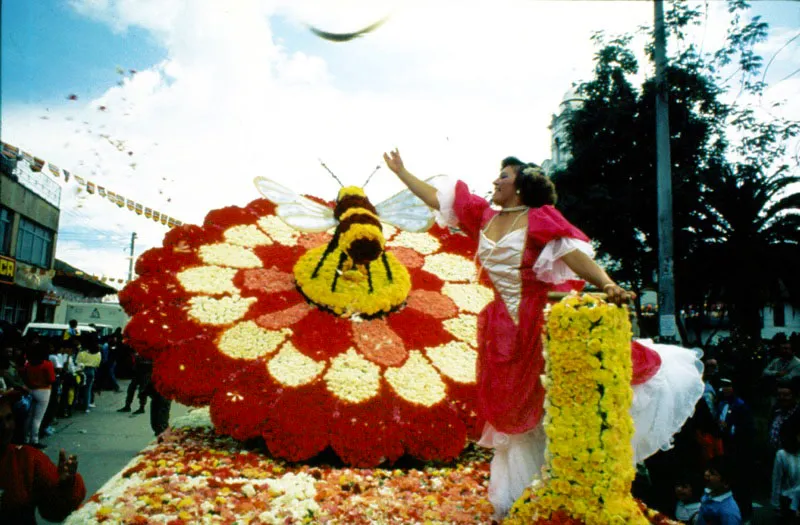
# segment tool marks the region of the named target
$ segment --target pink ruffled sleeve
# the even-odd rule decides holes
[[[489,203],[484,199],[471,193],[467,185],[461,181],[454,182],[444,177],[435,182],[440,208],[436,215],[438,223],[443,226],[458,227],[471,237],[476,238],[480,231],[484,214],[489,208]]]
[[[583,281],[560,258],[574,250],[581,251],[591,258],[594,258],[594,251],[587,236],[581,231],[566,220],[560,212],[551,206],[545,206],[540,208],[532,209],[529,215],[529,224],[528,231],[530,240],[541,250],[533,266],[534,274],[541,281],[553,284],[574,287]]]
[[[560,212],[550,205],[532,209],[529,215],[528,233],[529,238],[542,248],[551,241],[562,238],[571,238],[586,242],[589,242],[589,238],[579,229],[567,221]]]

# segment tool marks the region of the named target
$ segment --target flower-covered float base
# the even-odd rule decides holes
[[[176,428],[169,430],[137,456],[67,520],[67,524],[124,523],[138,524],[161,523],[169,524],[220,523],[312,523],[363,524],[386,523],[491,523],[492,507],[486,498],[489,473],[488,454],[481,449],[469,447],[453,463],[439,464],[416,462],[411,466],[382,469],[356,469],[317,462],[296,464],[274,459],[233,439],[216,435],[210,428],[201,426],[197,428]]]

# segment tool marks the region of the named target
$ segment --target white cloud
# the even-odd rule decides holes
[[[651,2],[474,1],[460,2],[409,0],[268,1],[164,0],[71,0],[77,12],[107,24],[120,33],[133,26],[148,30],[166,50],[167,59],[108,89],[98,100],[73,102],[49,110],[47,121],[39,119],[45,109],[27,106],[4,107],[5,139],[124,195],[186,221],[200,222],[209,209],[248,202],[258,196],[251,182],[255,175],[267,176],[301,191],[332,199],[338,186],[316,162],[321,157],[346,183],[361,184],[388,148],[401,147],[409,167],[421,177],[445,172],[465,179],[479,191],[487,190],[502,157],[513,154],[537,162],[549,156],[549,120],[571,83],[591,77],[593,50],[589,37],[598,28],[611,34],[632,30],[653,20]],[[79,212],[62,216],[62,229],[80,223],[126,236],[136,229],[141,249],[159,243],[165,229],[101,199],[65,189],[62,207]],[[331,31],[352,31],[389,14],[391,18],[377,31],[349,44],[328,43],[305,36],[302,24],[311,23]],[[117,276],[127,271],[127,262],[113,251],[85,257],[65,242],[58,252],[79,259],[87,271]],[[402,188],[384,167],[367,188],[377,202]],[[712,19],[705,31],[707,41],[719,37],[720,28]]]

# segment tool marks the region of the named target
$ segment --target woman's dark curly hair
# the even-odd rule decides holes
[[[524,205],[535,208],[547,205],[554,205],[557,201],[557,195],[555,186],[551,180],[547,177],[538,165],[531,163],[525,163],[514,157],[507,157],[501,161],[501,169],[508,167],[513,167],[516,174],[515,183],[515,187],[519,192],[520,197]]]

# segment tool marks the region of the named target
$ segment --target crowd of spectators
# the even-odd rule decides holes
[[[684,523],[699,525],[710,523],[748,523],[753,517],[753,502],[757,499],[771,507],[776,523],[800,523],[800,381],[800,360],[797,356],[799,337],[788,338],[781,333],[771,341],[769,355],[755,376],[751,365],[744,371],[727,356],[708,353],[704,360],[705,393],[696,406],[695,413],[675,439],[674,447],[649,459],[637,478],[634,491],[648,504]]]

